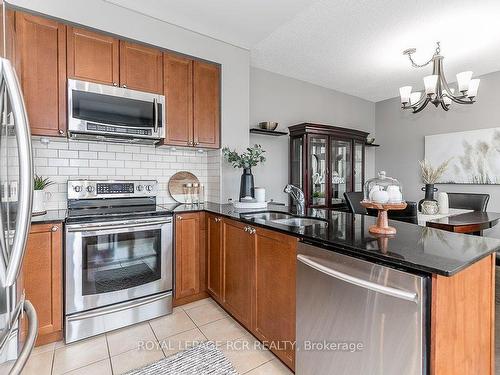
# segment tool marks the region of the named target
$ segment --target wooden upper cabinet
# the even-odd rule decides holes
[[[120,83],[122,87],[142,91],[163,94],[163,54],[161,50],[126,41],[120,41]]]
[[[245,229],[246,225],[236,221],[223,219],[223,268],[224,272],[223,281],[223,304],[236,319],[247,328],[251,330],[252,314],[252,304],[254,269],[255,235],[251,234]]]
[[[36,311],[38,320],[38,331],[37,346],[60,340],[62,336],[62,324],[63,316],[62,303],[63,299],[62,258],[62,222],[52,224],[35,224],[31,227],[26,247],[26,254],[23,262],[22,273],[26,297],[33,305]]]
[[[220,148],[220,67],[214,64],[196,61],[194,63],[193,85],[194,109],[194,145],[207,148]]]
[[[164,144],[172,145],[190,146],[193,138],[193,61],[190,59],[165,53],[163,65],[164,73],[164,93],[166,101],[167,124]]]
[[[66,135],[66,39],[65,30],[66,26],[55,21],[21,12],[15,12],[15,44],[14,49],[15,65],[20,81],[27,110],[32,135],[58,136]]]
[[[296,256],[297,238],[264,229],[258,228],[256,232],[256,247],[255,264],[256,268],[255,279],[255,316],[253,325],[256,336],[263,341],[269,344],[277,356],[291,368],[294,368],[295,351],[293,347],[295,340],[295,302],[296,290],[295,286],[296,274]]]
[[[207,249],[208,266],[207,288],[210,293],[217,301],[222,302],[222,271],[223,273],[222,264],[222,219],[221,217],[209,214],[207,217],[207,230],[208,234]]]
[[[176,300],[194,295],[200,293],[200,217],[199,213],[188,213],[176,215],[175,226],[175,282],[174,299]]]
[[[89,81],[104,84],[115,85],[119,85],[119,40],[113,37],[94,32],[90,30],[67,26],[67,46],[68,54],[67,59],[68,77],[80,80]]]

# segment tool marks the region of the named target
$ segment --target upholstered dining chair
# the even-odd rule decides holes
[[[351,213],[358,214],[362,214],[366,215],[367,211],[365,207],[364,207],[359,203],[364,199],[364,195],[363,192],[345,192],[344,195],[347,205]]]
[[[489,194],[465,193],[448,193],[449,207],[459,209],[466,209],[485,212],[486,211],[490,196]]]

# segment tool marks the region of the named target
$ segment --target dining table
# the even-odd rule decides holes
[[[494,212],[487,212],[459,209],[450,209],[447,214],[428,215],[418,214],[418,224],[424,226],[440,229],[452,232],[468,234],[478,234],[480,235],[483,230],[491,228],[500,222],[500,213]]]

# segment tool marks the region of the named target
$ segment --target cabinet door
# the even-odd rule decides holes
[[[175,288],[174,292],[176,300],[194,295],[200,292],[200,243],[199,239],[200,233],[200,219],[198,213],[188,213],[176,215],[175,228]]]
[[[195,61],[194,64],[193,87],[194,103],[194,145],[199,147],[216,148],[220,148],[220,69],[218,65]]]
[[[296,249],[297,239],[286,235],[263,229],[257,229],[256,238],[256,254],[255,261],[256,271],[255,288],[256,292],[254,330],[258,338],[265,342],[269,343],[271,350],[293,370],[295,354],[293,346],[295,338],[295,286],[296,264]]]
[[[163,94],[163,55],[161,50],[126,41],[120,41],[120,83],[122,87],[142,91]]]
[[[254,273],[254,264],[255,236],[244,230],[247,226],[245,224],[230,220],[223,219],[223,267],[224,271],[223,282],[223,305],[239,322],[249,329],[251,328],[252,308],[252,297]]]
[[[54,224],[40,224],[32,225],[26,247],[26,252],[22,269],[26,298],[31,301],[37,313],[39,327],[38,331],[37,346],[60,340],[62,336],[62,322],[63,318],[62,305],[63,292],[62,285],[62,223]]]
[[[167,126],[164,144],[173,145],[187,146],[192,145],[193,139],[193,61],[190,59],[165,53],[164,56],[164,93],[167,105],[166,106]]]
[[[207,223],[208,239],[207,245],[208,255],[208,290],[217,301],[222,302],[222,220],[220,217],[212,215],[208,215]]]
[[[16,25],[15,48],[15,63],[18,76],[20,80],[32,135],[57,136],[66,134],[66,44],[65,25],[55,21],[16,11],[15,18]]]
[[[67,29],[67,42],[68,56],[67,60],[68,72],[68,77],[80,80],[97,82],[102,84],[119,85],[119,40],[112,37],[84,29],[68,26]]]
[[[330,151],[329,155],[330,163],[330,204],[329,206],[333,208],[338,208],[345,207],[344,193],[352,191],[352,141],[347,139],[342,139],[331,137],[330,140]]]
[[[354,162],[353,179],[354,183],[353,184],[354,188],[353,191],[363,191],[364,179],[364,161],[365,149],[364,142],[356,141],[354,143]]]
[[[328,136],[315,136],[308,136],[309,169],[309,179],[308,183],[309,199],[308,206],[324,207],[327,205],[328,185]]]

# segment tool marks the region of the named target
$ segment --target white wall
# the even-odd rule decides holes
[[[222,144],[232,147],[241,148],[248,144],[249,100],[249,51],[210,38],[138,13],[133,12],[101,0],[11,0],[11,4],[47,15],[140,41],[189,55],[219,63],[222,65]],[[221,178],[221,192],[223,201],[227,197],[237,195],[239,190],[239,174],[231,169],[223,168]]]
[[[496,127],[500,127],[500,112],[497,108],[500,97],[500,71],[482,76],[477,101],[474,105],[460,105],[453,103],[451,109],[447,112],[430,104],[421,112],[417,114],[401,110],[399,97],[376,103],[376,127],[378,142],[382,146],[376,150],[376,170],[386,170],[387,174],[398,179],[403,185],[405,195],[408,200],[418,201],[424,197],[420,189],[423,185],[420,175],[418,160],[424,159],[424,137],[428,135]],[[453,192],[468,192],[487,193],[491,194],[488,210],[500,212],[500,185],[439,184],[437,186],[440,191]]]
[[[289,126],[303,122],[314,122],[362,130],[375,134],[375,104],[365,100],[336,91],[256,68],[250,68],[250,126],[255,127],[260,121],[276,121],[280,123],[278,129],[285,130]],[[289,153],[288,144],[289,136],[275,137],[256,135],[250,135],[250,144],[261,144],[266,151],[267,161],[263,165],[253,168],[256,186],[267,187],[267,197],[283,202],[288,202],[287,196],[283,191],[284,186],[288,183],[288,163]],[[373,177],[375,164],[373,148],[367,148],[366,155],[366,178]]]

